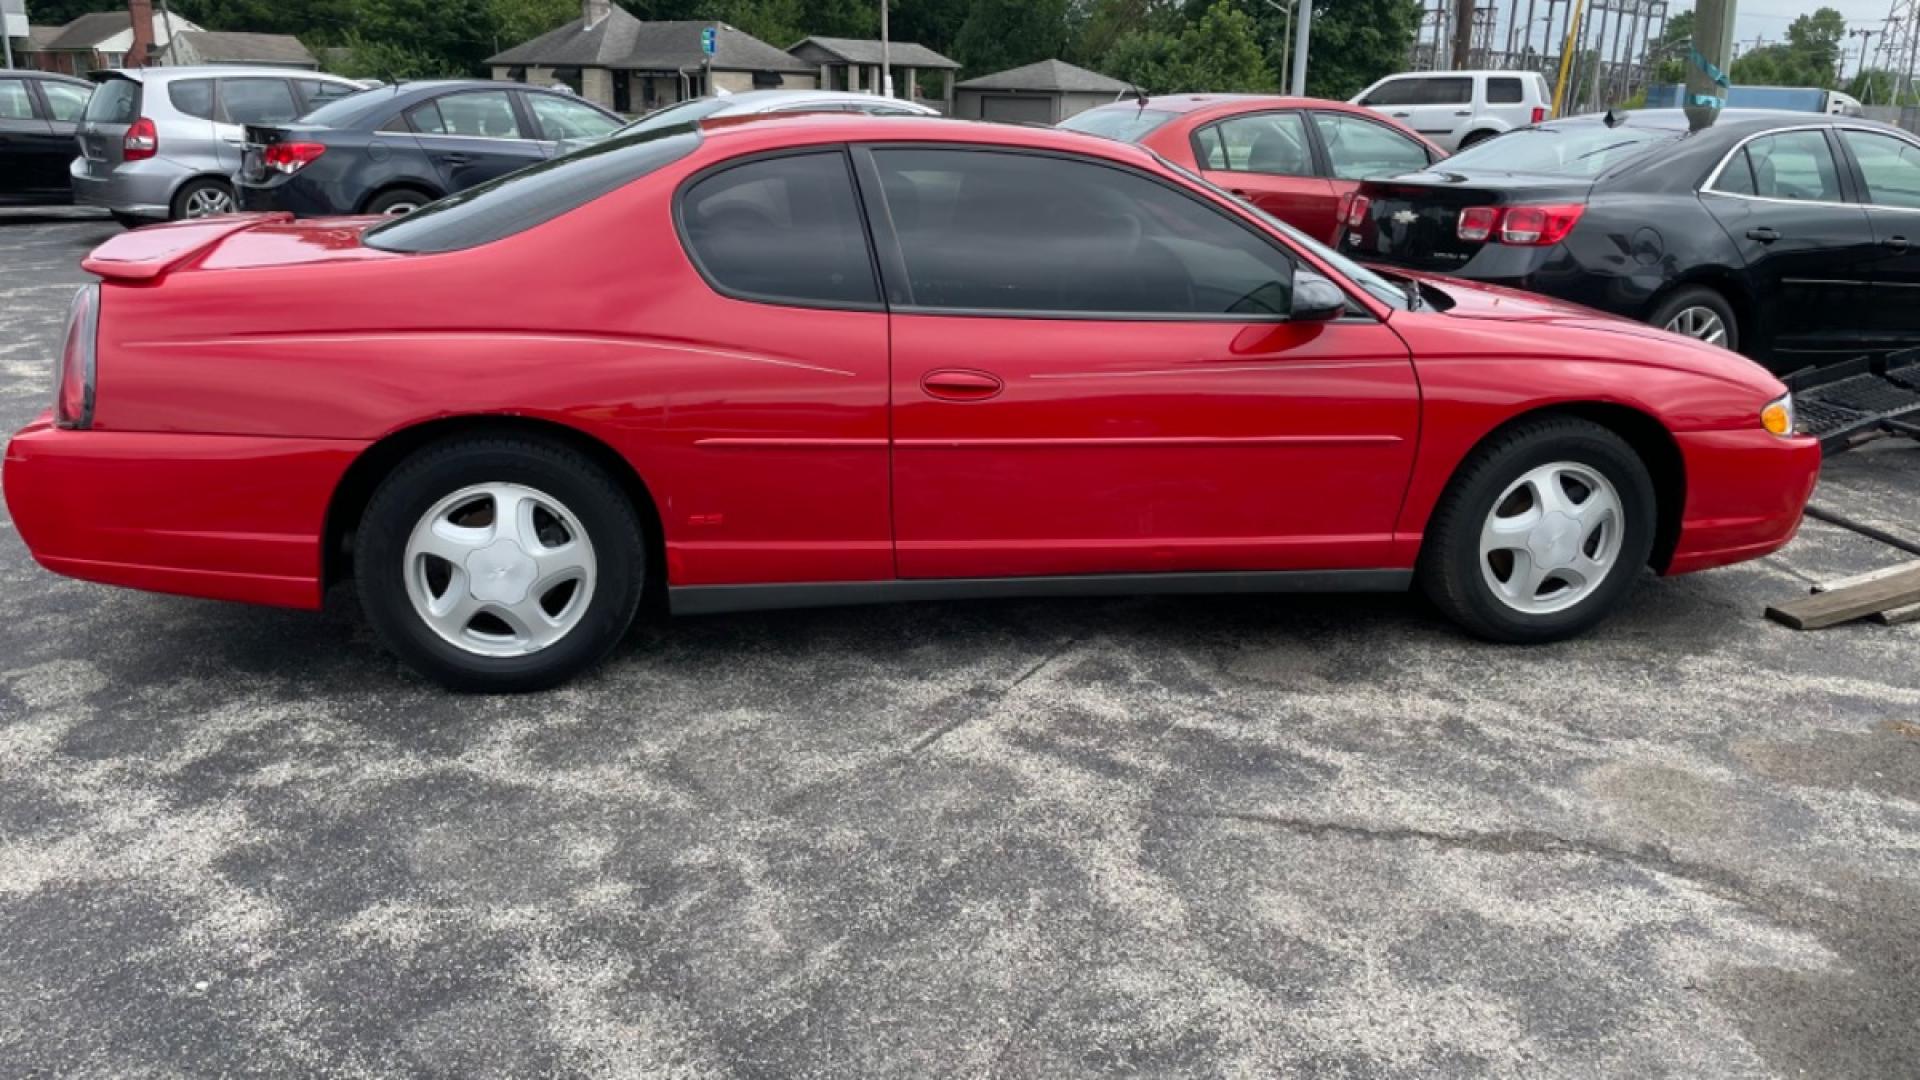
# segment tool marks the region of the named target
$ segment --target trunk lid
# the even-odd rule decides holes
[[[82,261],[83,268],[113,282],[149,282],[182,270],[224,270],[287,267],[320,263],[399,258],[406,256],[366,247],[359,241],[364,230],[387,219],[377,217],[294,220],[288,212],[273,212],[194,219],[133,230],[111,238]]]
[[[76,129],[76,138],[89,175],[107,177],[124,159],[124,141],[129,128],[143,114],[144,88],[142,83],[124,74],[100,72],[92,76],[98,84]]]
[[[1339,249],[1354,258],[1425,271],[1453,272],[1471,260],[1488,241],[1463,240],[1458,233],[1460,212],[1471,207],[1495,207],[1522,204],[1584,203],[1592,185],[1591,180],[1531,174],[1497,173],[1463,174],[1446,170],[1444,163],[1432,170],[1389,179],[1364,181],[1356,195],[1369,201],[1358,227],[1342,225]]]

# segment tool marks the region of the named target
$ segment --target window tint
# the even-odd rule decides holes
[[[1742,148],[1730,156],[1715,182],[1712,190],[1730,194],[1751,196],[1756,193],[1752,169],[1746,150]]]
[[[315,125],[340,128],[354,128],[374,113],[389,107],[402,88],[392,86],[382,86],[348,94],[312,109],[302,119]]]
[[[89,88],[48,80],[41,84],[54,120],[66,122],[78,121],[83,115],[90,96]]]
[[[703,178],[686,191],[679,207],[687,241],[698,265],[719,289],[748,297],[801,304],[879,305],[878,289],[848,165],[843,153],[830,151],[763,159],[726,169]]]
[[[296,81],[309,111],[327,103],[358,93],[360,88],[352,85],[323,80],[304,79]]]
[[[221,80],[219,90],[222,110],[228,123],[237,124],[266,124],[281,123],[295,119],[301,111],[295,101],[287,80],[275,78],[230,78]]]
[[[1428,153],[1421,144],[1385,126],[1356,117],[1316,111],[1314,119],[1331,162],[1334,175],[1341,179],[1356,179],[1423,170],[1430,164]]]
[[[1521,79],[1516,78],[1489,78],[1487,86],[1487,101],[1491,104],[1514,104],[1523,102],[1523,91]]]
[[[1471,77],[1422,77],[1397,80],[1383,85],[1370,94],[1363,104],[1370,105],[1428,105],[1469,104],[1472,99],[1473,81]]]
[[[914,305],[930,308],[1133,316],[1237,315],[1252,319],[1286,316],[1290,309],[1294,267],[1291,259],[1251,230],[1198,200],[1130,170],[1045,156],[985,151],[884,149],[874,151],[890,216],[900,239]]]
[[[1417,103],[1420,79],[1398,79],[1384,83],[1377,87],[1363,100],[1362,104],[1372,106],[1404,105]]]
[[[1313,176],[1315,170],[1303,120],[1299,112],[1276,112],[1237,117],[1220,122],[1204,133],[1200,144],[1205,168],[1287,176]]]
[[[24,81],[16,78],[0,79],[0,119],[10,119],[29,120],[34,119],[34,115],[30,93]]]
[[[689,154],[698,146],[699,136],[690,126],[632,137],[617,137],[520,170],[436,201],[412,213],[376,227],[364,234],[363,243],[376,249],[403,252],[444,252],[474,247],[522,232],[584,205]]]
[[[1079,113],[1057,125],[1060,129],[1076,131],[1125,142],[1136,142],[1177,115],[1173,112],[1141,108],[1135,105],[1122,105],[1096,108]]]
[[[1447,167],[1470,171],[1476,168],[1492,171],[1595,178],[1609,169],[1641,157],[1657,147],[1679,139],[1684,133],[1670,129],[1628,126],[1610,128],[1602,123],[1589,121],[1572,121],[1518,128],[1493,140],[1483,141],[1447,159]]]
[[[1747,151],[1752,168],[1755,194],[1762,197],[1806,201],[1843,202],[1837,169],[1824,134],[1816,129],[1782,133],[1757,139],[1748,144]]]
[[[486,138],[524,138],[507,92],[490,90],[448,94],[417,107],[409,113],[416,129],[422,132]]]
[[[542,131],[542,137],[549,140],[585,138],[596,138],[607,134],[620,126],[620,122],[583,103],[546,94],[534,93],[528,95],[527,100]]]
[[[213,82],[209,79],[172,80],[168,84],[168,97],[173,108],[185,115],[202,119],[212,119],[214,115],[214,103]]]
[[[84,118],[87,122],[107,124],[130,124],[139,116],[141,101],[141,85],[124,77],[112,77],[101,82],[91,96]]]
[[[1890,135],[1843,129],[1841,135],[1857,160],[1868,191],[1868,201],[1879,206],[1920,209],[1920,149],[1906,141]]]

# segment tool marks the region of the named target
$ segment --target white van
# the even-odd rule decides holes
[[[1503,132],[1546,120],[1552,112],[1552,93],[1544,75],[1531,71],[1476,71],[1439,71],[1396,74],[1382,79],[1351,99],[1351,103],[1375,110],[1415,129],[1423,136],[1451,153]]]

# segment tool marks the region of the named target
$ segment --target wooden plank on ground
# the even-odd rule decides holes
[[[1813,584],[1810,588],[1811,593],[1818,594],[1880,580],[1907,572],[1916,566],[1920,566],[1920,561],[1908,561],[1841,578],[1828,582]]]
[[[1915,603],[1878,612],[1871,616],[1871,620],[1881,625],[1900,625],[1906,623],[1920,621],[1920,603]]]
[[[1805,597],[1767,608],[1767,617],[1795,629],[1806,630],[1819,629],[1860,618],[1882,611],[1920,603],[1920,562],[1905,567],[1901,573]]]

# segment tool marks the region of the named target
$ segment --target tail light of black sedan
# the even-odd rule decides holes
[[[1491,241],[1510,246],[1552,246],[1564,240],[1581,218],[1585,208],[1584,204],[1516,205],[1504,207],[1468,207],[1459,213],[1456,232],[1460,240],[1476,243]]]
[[[100,294],[100,285],[92,284],[77,291],[71,305],[62,349],[55,370],[55,421],[58,426],[71,429],[84,429],[91,426],[94,412]]]

